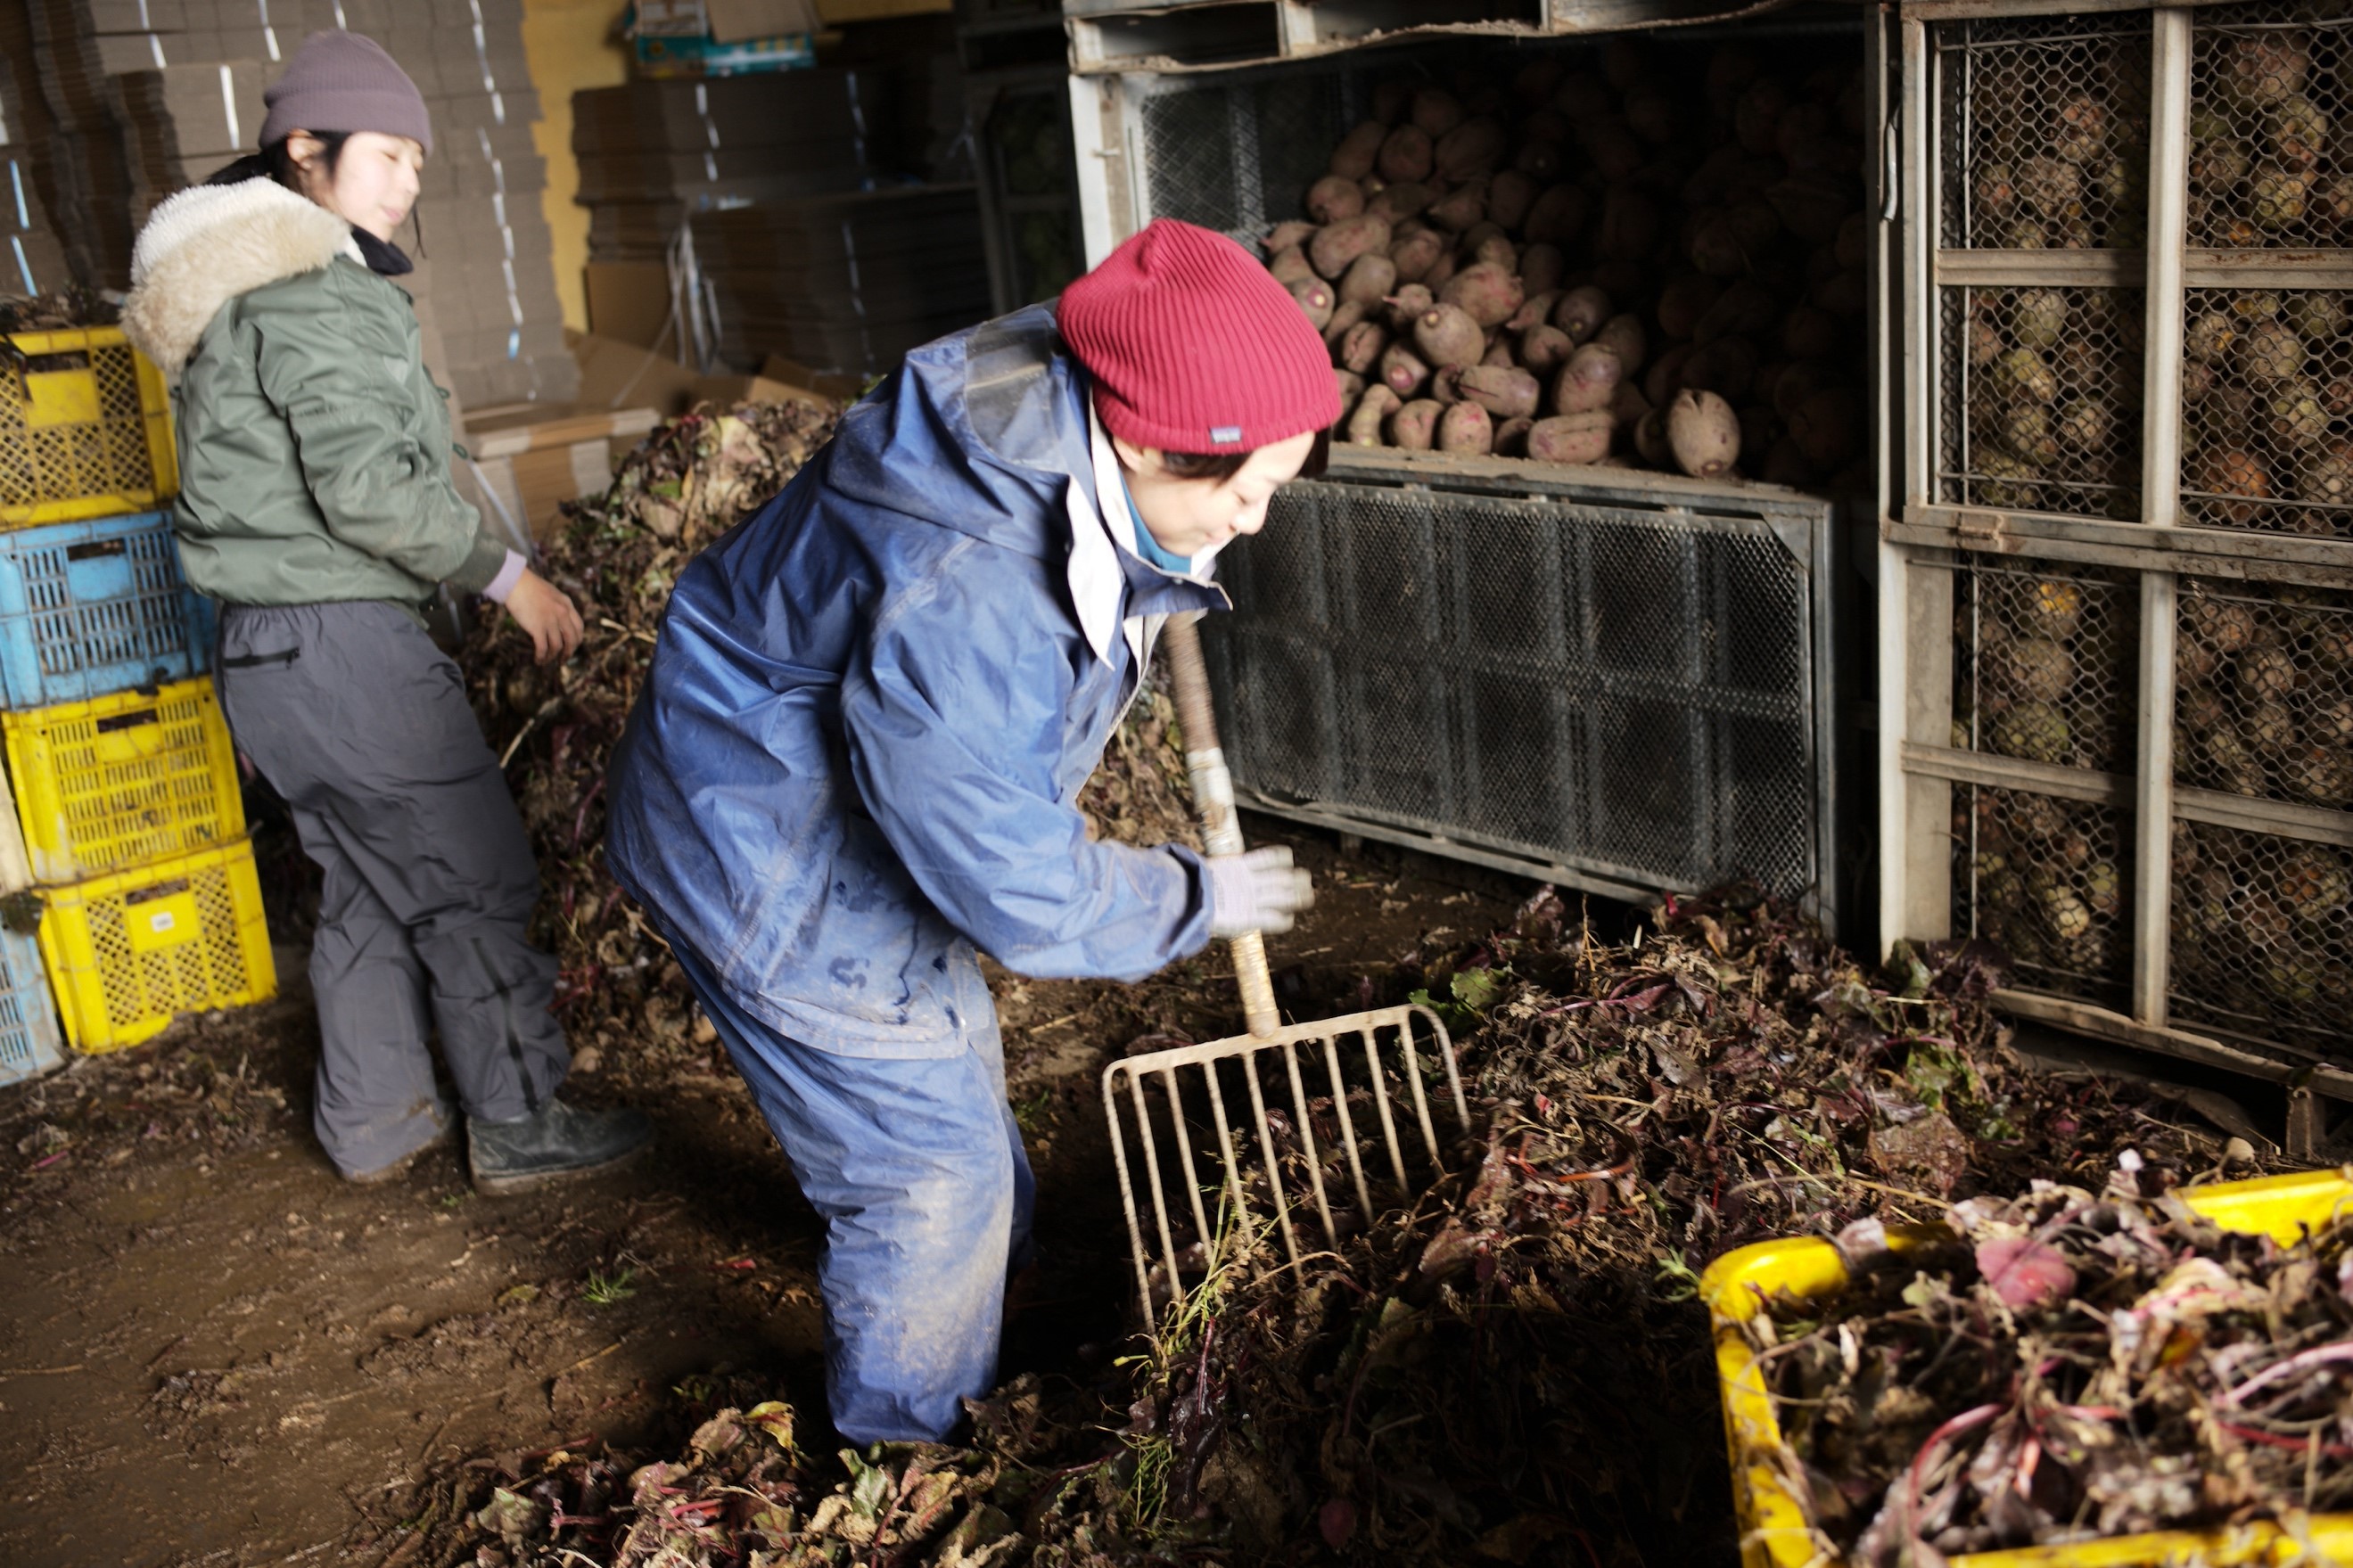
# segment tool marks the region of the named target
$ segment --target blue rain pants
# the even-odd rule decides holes
[[[960,1402],[994,1387],[1008,1272],[1028,1262],[1035,1186],[1018,1127],[1007,1100],[1000,1036],[992,1015],[939,1056],[875,1058],[810,1047],[775,1031],[735,1004],[696,954],[674,944],[673,952],[828,1230],[818,1279],[826,1313],[827,1381],[830,1413],[840,1436],[854,1442],[944,1439],[964,1417]]]

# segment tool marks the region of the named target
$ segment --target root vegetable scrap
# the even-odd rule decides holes
[[[1373,118],[1349,131],[1301,202],[1314,231],[1289,221],[1269,234],[1268,253],[1288,283],[1306,269],[1333,287],[1341,310],[1424,288],[1450,315],[1394,309],[1383,324],[1412,337],[1409,357],[1375,368],[1363,333],[1333,334],[1336,363],[1450,406],[1471,395],[1500,423],[1606,408],[1620,380],[1662,409],[1685,389],[1713,393],[1730,405],[1731,427],[1757,434],[1711,474],[1756,477],[1778,445],[1785,453],[1777,478],[1857,483],[1863,433],[1863,264],[1874,231],[1862,197],[1860,78],[1833,67],[1773,68],[1730,45],[1713,53],[1613,48],[1614,72],[1548,67],[1460,94],[1417,80],[1378,84]],[[2036,149],[1986,188],[2025,221],[2068,210],[2107,174],[2104,110],[2086,97],[2060,116],[2062,141],[2091,150],[2084,159]],[[2025,293],[2014,321],[1976,323],[2005,396],[2049,404],[2058,383],[2039,353],[2059,351],[2072,327],[2058,290]],[[2282,384],[2255,415],[2299,437],[2325,415],[2325,398],[2277,357],[2317,324],[2277,324],[2249,353]],[[2285,94],[2266,108],[2278,166],[2296,172],[2329,126],[2307,103]],[[1528,373],[1549,396],[1536,408],[1443,375],[1453,366]],[[1614,350],[1619,370],[1609,384],[1563,394],[1570,350],[1599,338]],[[2106,408],[2075,401],[2055,436],[2071,451],[2105,452],[2112,422]],[[1664,425],[1646,455],[1637,411],[1613,422],[1616,458],[1676,468]],[[1508,446],[1540,461],[1588,461],[1589,430],[1565,446],[1559,430],[1512,432]],[[1784,400],[1764,374],[1786,358],[1810,366],[1808,384]],[[1362,437],[1419,448],[1425,432],[1417,418]],[[1409,360],[1439,373],[1418,383]]]

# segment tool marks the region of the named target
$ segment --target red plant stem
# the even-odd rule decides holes
[[[1907,1471],[1905,1517],[1906,1531],[1916,1536],[1917,1515],[1920,1504],[1920,1490],[1925,1476],[1939,1448],[1953,1438],[1990,1422],[2006,1407],[1989,1403],[1961,1413],[1942,1423],[1925,1441]]]
[[[2321,1345],[2288,1357],[2238,1384],[2224,1394],[2225,1402],[2235,1406],[2242,1403],[2244,1396],[2254,1390],[2298,1371],[2333,1362],[2353,1361],[2353,1342]]]
[[[2311,1449],[2309,1438],[2299,1438],[2271,1433],[2229,1422],[2217,1422],[2219,1428],[2242,1440],[2305,1454]],[[2353,1458],[2353,1446],[2330,1443],[2320,1446],[2323,1454],[2331,1458]]]

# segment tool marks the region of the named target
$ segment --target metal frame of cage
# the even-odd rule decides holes
[[[2343,109],[2353,110],[2353,17],[2320,22],[2278,0],[2178,6],[1912,0],[1890,24],[1903,89],[1887,154],[1901,194],[1891,222],[1904,309],[1882,401],[1894,458],[1881,502],[1878,755],[1883,938],[1999,937],[2022,952],[2001,1003],[2017,1015],[2283,1085],[2290,1153],[2310,1154],[2328,1134],[2327,1100],[2353,1099],[2353,774],[2330,726],[2353,686],[2353,539],[2316,536],[2353,523],[2323,464],[2333,390],[2305,373],[2344,363],[2353,258],[2311,215],[2322,161],[2299,162],[2313,59],[2344,61]],[[2247,61],[2269,60],[2278,72],[2250,88]]]
[[[1273,63],[1212,70],[1104,68],[1070,79],[1086,252],[1090,266],[1154,216],[1176,216],[1250,242],[1293,211],[1267,193],[1303,189],[1323,172],[1332,145],[1367,110],[1374,77],[1397,68],[1395,51],[1332,47]],[[1567,533],[1594,520],[1679,529],[1689,537],[1750,531],[1775,537],[1804,581],[1802,625],[1792,629],[1806,653],[1800,723],[1811,790],[1802,807],[1803,868],[1776,891],[1802,895],[1829,925],[1841,919],[1831,597],[1846,549],[1831,502],[1773,487],[1688,480],[1676,476],[1336,447],[1325,487],[1409,490],[1440,511],[1470,513],[1494,502],[1553,509]],[[1607,853],[1566,826],[1552,834],[1500,831],[1448,810],[1400,810],[1361,790],[1258,787],[1247,718],[1235,712],[1236,668],[1229,646],[1213,630],[1208,641],[1227,749],[1242,798],[1270,814],[1623,899],[1693,890],[1735,868],[1660,858],[1642,865]],[[1546,36],[1669,26],[1698,42],[1726,12],[1642,4],[1582,13],[1561,6]],[[1868,37],[1855,18],[1818,16],[1781,29]],[[1425,37],[1421,50],[1496,48],[1495,37]],[[1466,767],[1462,736],[1439,732],[1421,740]],[[1067,13],[1104,11],[1090,0],[1071,0]],[[1720,26],[1726,37],[1755,29],[1736,23]]]

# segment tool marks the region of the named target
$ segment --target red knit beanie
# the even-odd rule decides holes
[[[1244,452],[1330,426],[1340,416],[1333,363],[1319,334],[1284,286],[1236,242],[1201,227],[1166,218],[1154,221],[1062,292],[1058,314],[1061,334],[1093,379],[1097,411],[1109,432],[1136,446],[1182,453]]]

